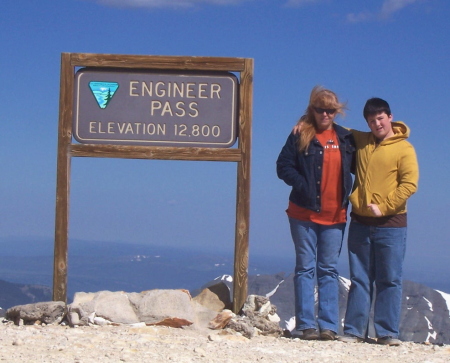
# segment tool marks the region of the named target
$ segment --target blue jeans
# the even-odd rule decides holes
[[[352,221],[349,228],[348,247],[351,285],[348,297],[344,328],[344,333],[354,335],[362,338],[366,337],[373,292],[375,283],[374,326],[377,337],[389,336],[398,339],[401,310],[402,288],[402,274],[403,264],[406,248],[406,227],[396,228],[391,228],[368,226]]]
[[[339,318],[339,284],[337,266],[338,260],[341,250],[345,227],[345,223],[330,225],[322,225],[312,222],[289,218],[291,233],[295,247],[296,257],[296,263],[294,279],[295,305],[296,329],[301,330],[316,328],[315,315],[315,287],[317,274],[318,296],[318,315],[317,322],[320,330],[328,329],[337,333]]]

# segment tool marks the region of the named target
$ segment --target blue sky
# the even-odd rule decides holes
[[[2,177],[0,183],[0,238],[35,236],[47,238],[53,244],[55,210],[57,131],[59,99],[60,56],[62,52],[195,56],[242,57],[255,59],[252,152],[250,253],[292,256],[294,251],[285,214],[289,189],[275,174],[275,160],[293,125],[305,109],[311,88],[319,83],[335,91],[348,106],[347,116],[337,121],[344,126],[366,130],[362,109],[366,99],[376,96],[389,100],[395,119],[405,121],[411,128],[410,140],[416,148],[420,165],[419,191],[409,201],[409,237],[405,268],[408,276],[419,271],[425,283],[449,274],[450,238],[446,230],[450,197],[447,186],[450,179],[448,149],[448,96],[450,92],[450,3],[446,0],[379,0],[370,2],[353,0],[98,0],[32,1],[3,0],[0,15],[0,139]],[[119,241],[224,250],[232,253],[234,246],[236,167],[234,163],[73,158],[71,180],[70,239]]]

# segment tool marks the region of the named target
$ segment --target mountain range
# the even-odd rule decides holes
[[[425,342],[436,344],[450,344],[450,294],[435,290],[423,285],[404,279],[403,286],[402,307],[399,338],[404,341]],[[276,275],[249,276],[249,294],[267,295],[272,303],[277,307],[277,312],[281,319],[281,324],[290,330],[294,328],[293,318],[295,314],[294,309],[294,296],[293,275],[275,274]],[[341,323],[344,318],[350,281],[340,276],[339,299]],[[369,337],[375,338],[373,323],[370,323],[368,333]],[[343,333],[341,325],[339,334]]]

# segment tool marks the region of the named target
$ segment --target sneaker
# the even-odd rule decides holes
[[[392,346],[398,346],[402,344],[402,343],[399,339],[390,337],[391,336],[386,336],[377,339],[377,344],[387,345]]]
[[[319,338],[319,334],[317,330],[313,328],[309,328],[311,329],[307,329],[303,330],[303,334],[301,337],[301,339],[306,340],[318,340]]]
[[[348,334],[343,335],[345,336],[341,336],[338,338],[338,342],[339,341],[347,343],[359,343],[364,342],[364,340],[363,338]]]
[[[335,340],[336,338],[336,333],[330,330],[326,329],[322,330],[321,329],[320,335],[320,339],[323,340]]]

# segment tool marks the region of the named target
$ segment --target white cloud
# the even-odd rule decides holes
[[[407,6],[422,0],[384,0],[380,12],[376,13],[366,12],[368,11],[357,13],[351,13],[347,15],[347,21],[353,23],[370,21],[376,19],[386,19],[391,18],[394,13],[401,10]]]
[[[285,6],[290,7],[297,7],[306,4],[313,3],[317,3],[325,1],[323,0],[287,0]]]
[[[355,14],[356,13],[351,13],[347,15],[347,21],[352,23],[363,22],[373,19],[373,14],[369,12],[362,12]]]
[[[187,8],[192,7],[198,4],[228,5],[237,4],[251,0],[94,0],[100,3],[109,6],[129,7],[154,8]]]
[[[188,8],[203,4],[218,5],[234,5],[255,0],[91,0],[107,6],[128,7],[153,8]],[[393,13],[397,12],[405,7],[421,0],[384,0],[380,11],[378,14],[367,12],[353,13],[347,14],[347,20],[350,22],[361,22],[371,20],[377,17],[384,19],[391,17]],[[330,0],[285,0],[285,6],[290,7],[297,7],[308,4],[322,3]]]
[[[413,3],[417,2],[419,0],[384,0],[380,14],[381,18],[387,18],[391,16],[394,13]]]

